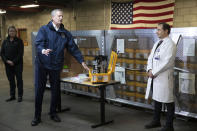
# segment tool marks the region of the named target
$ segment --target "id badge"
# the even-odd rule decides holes
[[[156,55],[154,59],[156,60],[160,60],[160,55],[157,56]]]

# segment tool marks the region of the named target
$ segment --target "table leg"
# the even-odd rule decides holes
[[[57,113],[65,112],[66,111],[70,111],[70,108],[69,107],[63,108],[62,109],[61,98],[61,89],[59,87],[58,96],[57,109]]]
[[[57,113],[65,112],[66,111],[70,111],[70,107],[62,108],[61,101],[61,95],[58,101],[57,109]]]
[[[114,120],[108,121],[106,123],[105,118],[105,93],[106,89],[104,85],[103,87],[99,87],[100,93],[100,123],[95,125],[90,126],[93,128],[94,128],[104,125],[114,122],[112,121]]]

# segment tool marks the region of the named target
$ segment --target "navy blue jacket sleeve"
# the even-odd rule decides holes
[[[39,30],[37,35],[36,38],[35,42],[36,50],[38,54],[42,54],[42,50],[46,48],[45,46],[47,45],[45,45],[47,40],[46,35],[46,31],[45,33],[44,27],[41,27]]]
[[[76,60],[80,63],[84,62],[83,56],[82,55],[78,47],[74,41],[74,40],[71,34],[68,34],[69,39],[67,45],[67,49],[71,55],[75,57]]]

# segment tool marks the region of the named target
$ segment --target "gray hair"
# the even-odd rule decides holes
[[[57,11],[62,12],[63,12],[62,9],[55,9],[51,11],[51,17],[55,16],[56,12],[59,12]]]

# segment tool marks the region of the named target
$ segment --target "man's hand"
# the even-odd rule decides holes
[[[8,60],[7,61],[6,60],[7,64],[11,65],[9,66],[14,66],[14,63],[12,61]]]
[[[148,77],[153,78],[154,78],[153,73],[152,75],[152,70],[149,70],[148,73]]]
[[[42,50],[42,54],[43,54],[47,56],[49,55],[49,53],[53,50],[49,49],[44,49]]]
[[[88,72],[90,70],[86,64],[84,63],[86,62],[82,62],[82,64],[83,68],[87,70]]]

